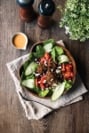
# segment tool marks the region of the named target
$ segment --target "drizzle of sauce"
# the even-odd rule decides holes
[[[14,44],[16,48],[24,48],[26,42],[26,38],[21,34],[18,34],[14,36],[13,40],[13,44]]]

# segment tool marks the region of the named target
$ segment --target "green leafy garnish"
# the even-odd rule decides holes
[[[60,23],[60,26],[66,28],[68,33],[69,33],[70,39],[75,40],[85,41],[87,39],[89,39],[89,0],[67,0],[63,14],[63,16]]]
[[[51,55],[54,62],[56,61],[56,52],[54,47],[51,52]]]
[[[72,89],[73,83],[71,80],[66,81],[68,80],[63,81],[65,82],[65,89],[66,91],[70,90],[71,87]]]
[[[40,93],[40,89],[38,87],[34,87],[33,90],[35,93],[39,94]]]
[[[36,46],[36,51],[35,56],[39,58],[43,56],[45,52],[45,51],[41,45],[37,45],[39,46]]]
[[[57,55],[60,55],[64,53],[63,48],[59,47],[60,46],[55,46],[55,48]]]
[[[49,39],[43,42],[44,45],[51,44],[49,43],[55,44],[55,43],[54,39]]]
[[[51,55],[53,59],[54,63],[56,60],[57,57],[58,59],[58,56],[64,53],[63,49],[62,48],[58,46],[54,46],[51,51]]]
[[[47,89],[40,91],[39,94],[40,97],[45,97],[49,92],[49,90]]]
[[[35,55],[33,51],[32,53],[29,54],[29,58],[30,62],[34,60],[35,59]]]

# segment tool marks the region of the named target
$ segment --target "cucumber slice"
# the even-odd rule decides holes
[[[58,55],[58,59],[59,63],[69,62],[69,58],[65,55],[60,55],[59,57]]]
[[[25,71],[25,75],[27,76],[33,73],[33,71],[34,73],[36,69],[38,65],[38,64],[34,62],[33,62],[29,64]]]
[[[65,82],[62,82],[64,83],[59,84],[55,89],[51,98],[52,101],[56,101],[63,93],[65,88]]]
[[[35,79],[26,79],[28,80],[23,80],[22,83],[22,85],[28,88],[33,89],[35,87],[34,80]]]

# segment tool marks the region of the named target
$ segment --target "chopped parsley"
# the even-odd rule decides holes
[[[64,14],[63,12],[63,17],[61,18],[60,27],[63,27],[68,29],[68,34],[69,32],[70,39],[75,40],[86,41],[84,40],[89,39],[89,0],[67,0],[65,5]]]

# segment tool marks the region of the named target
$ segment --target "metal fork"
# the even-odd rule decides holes
[[[55,109],[44,104],[34,100],[30,99],[20,92],[19,91],[20,96],[25,100],[27,101],[31,101],[37,103],[46,107],[52,110],[56,110]]]

